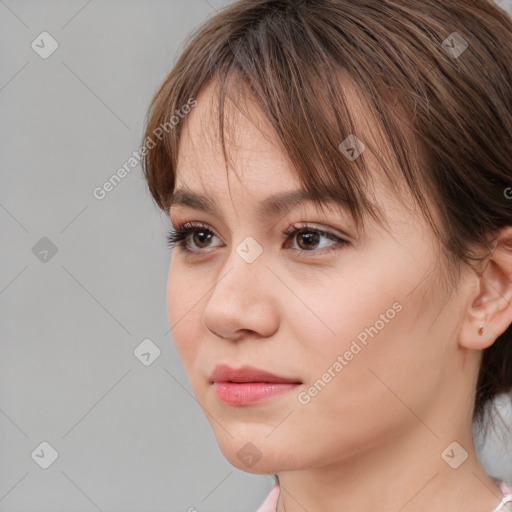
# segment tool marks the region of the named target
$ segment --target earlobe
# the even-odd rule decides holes
[[[492,329],[491,325],[487,323],[481,325],[478,331],[478,335],[482,340],[484,344],[488,343],[488,346],[492,344],[496,339],[498,336]],[[491,343],[488,342],[491,341]]]
[[[492,323],[478,318],[480,317],[472,317],[468,316],[462,328],[460,335],[459,344],[466,348],[474,350],[483,350],[492,345],[499,336],[494,329]]]
[[[512,323],[512,227],[507,227],[498,235],[495,247],[487,257],[484,263],[484,269],[478,277],[478,284],[479,290],[468,309],[466,318],[460,334],[460,344],[465,347],[476,350],[482,350],[492,345],[497,338],[506,331]]]

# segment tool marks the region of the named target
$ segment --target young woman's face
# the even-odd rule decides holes
[[[454,399],[465,407],[472,403],[472,380],[478,362],[466,360],[457,340],[461,321],[469,302],[470,289],[463,284],[457,293],[448,294],[437,266],[441,264],[435,239],[417,210],[400,205],[383,180],[376,180],[375,194],[391,226],[388,231],[368,220],[365,234],[358,235],[349,214],[332,206],[323,214],[309,201],[274,215],[260,213],[259,204],[275,194],[296,190],[300,185],[275,138],[263,135],[258,129],[271,133],[263,117],[251,109],[250,119],[234,109],[235,138],[227,138],[228,150],[235,166],[227,179],[215,116],[211,111],[212,87],[207,88],[198,96],[198,104],[188,116],[181,140],[175,190],[183,189],[207,197],[219,213],[214,213],[177,203],[169,209],[174,228],[190,222],[202,225],[186,238],[187,253],[179,245],[173,253],[168,282],[168,312],[173,338],[195,395],[213,429],[222,452],[231,463],[243,470],[262,474],[340,462],[413,431],[431,441],[436,435],[440,453],[453,440],[447,428],[453,421]],[[217,364],[238,368],[247,365],[299,383],[276,386],[267,398],[254,400],[265,385],[213,385],[210,376]],[[372,124],[354,95],[352,105],[361,139],[369,138]],[[308,228],[284,238],[283,234],[293,225],[302,229],[307,222]],[[365,157],[378,175],[377,161],[366,150]]]

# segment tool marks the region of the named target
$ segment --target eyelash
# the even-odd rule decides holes
[[[189,248],[187,241],[189,235],[201,230],[205,232],[216,236],[214,232],[205,225],[201,223],[190,222],[177,226],[167,234],[167,245],[170,251],[176,246],[188,256],[193,256],[207,250],[209,248],[194,250]],[[349,242],[332,233],[308,226],[307,224],[300,226],[293,224],[287,230],[282,233],[282,239],[286,240],[301,232],[309,233],[313,232],[321,235],[344,246],[349,245]],[[340,248],[335,249],[330,246],[328,251],[316,255],[311,253],[319,252],[316,250],[289,249],[296,252],[298,256],[303,257],[311,256],[316,257],[323,256],[337,252]]]

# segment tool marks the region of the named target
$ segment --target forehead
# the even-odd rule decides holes
[[[224,130],[228,169],[234,180],[242,182],[247,190],[264,189],[268,191],[286,188],[290,189],[300,187],[299,181],[289,160],[273,135],[271,126],[259,109],[241,93],[235,98],[226,97],[224,109]],[[197,98],[198,105],[187,116],[180,139],[176,172],[176,189],[183,185],[195,189],[208,190],[211,195],[224,196],[225,186],[226,164],[222,150],[218,117],[219,109],[217,102],[217,84],[213,82],[201,90]]]
[[[227,95],[224,110],[224,129],[228,168],[222,150],[218,114],[218,83],[212,82],[201,90],[197,98],[197,105],[186,117],[180,139],[176,172],[175,190],[187,189],[211,198],[213,202],[221,204],[224,200],[244,203],[249,200],[259,203],[269,196],[303,188],[299,178],[270,123],[249,96],[240,90],[233,90]],[[372,121],[364,99],[354,87],[348,86],[344,88],[357,133],[372,141],[372,147],[377,148],[378,156],[366,149],[364,157],[377,188],[371,199],[384,213],[395,199],[391,191],[390,184],[383,176],[378,160],[383,161],[389,166],[388,153],[383,149],[382,136],[377,127],[378,123]],[[326,112],[332,112],[332,107],[326,106]],[[258,212],[263,213],[266,209],[260,208]],[[398,189],[398,182],[393,185]]]

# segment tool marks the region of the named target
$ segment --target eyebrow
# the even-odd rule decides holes
[[[273,218],[285,213],[294,207],[306,202],[314,202],[311,195],[306,189],[298,189],[276,193],[267,197],[258,203],[257,212],[260,216]],[[180,188],[173,192],[168,199],[168,204],[169,210],[173,207],[179,205],[214,215],[224,221],[224,217],[213,200],[208,197],[186,189]],[[322,202],[329,203],[337,205],[341,209],[345,209],[345,205],[343,205],[332,197],[326,195]]]

